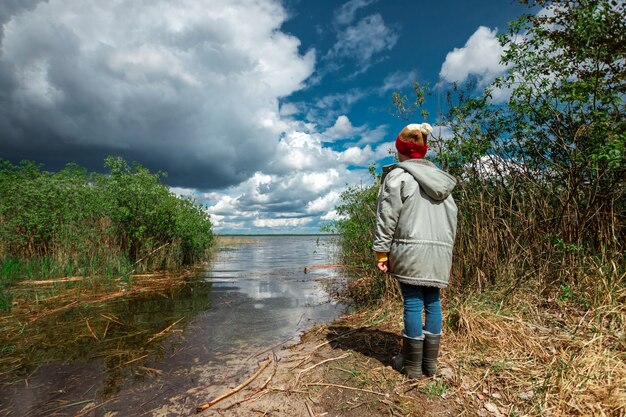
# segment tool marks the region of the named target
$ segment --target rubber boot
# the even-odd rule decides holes
[[[401,353],[393,358],[392,366],[396,370],[406,375],[412,379],[418,379],[422,377],[422,367],[423,345],[424,340],[423,335],[420,339],[410,338],[403,334],[403,344]]]
[[[434,376],[437,370],[437,360],[439,352],[440,342],[441,338],[441,334],[436,335],[426,331],[424,331],[423,354],[423,359],[422,366],[423,374],[428,377]]]

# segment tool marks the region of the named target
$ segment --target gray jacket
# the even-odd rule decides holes
[[[399,164],[385,177],[378,196],[376,226],[376,231],[372,250],[379,252],[389,252],[389,261],[390,273],[403,283],[444,288],[448,285],[452,259],[452,253],[457,224],[457,207],[450,193],[456,185],[456,178],[437,168],[432,162],[421,159],[411,159]]]

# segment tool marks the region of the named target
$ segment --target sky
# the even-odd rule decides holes
[[[0,5],[0,157],[15,162],[25,159],[42,163],[51,171],[75,161],[91,170],[102,171],[105,156],[118,155],[157,171],[167,171],[166,183],[176,194],[192,196],[209,211],[216,233],[317,233],[322,225],[338,218],[335,208],[345,187],[371,184],[368,166],[390,164],[394,139],[405,124],[424,122],[419,114],[405,121],[393,115],[391,95],[395,91],[409,91],[413,82],[436,84],[441,91],[472,76],[482,88],[505,70],[498,60],[502,52],[495,35],[506,32],[507,24],[529,10],[510,0],[449,0],[427,1],[374,0],[148,0],[1,0]],[[428,97],[429,121],[440,135],[445,128],[437,129],[437,97]]]

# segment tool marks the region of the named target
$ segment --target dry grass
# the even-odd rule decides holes
[[[599,308],[586,311],[554,302],[541,304],[541,300],[526,294],[510,302],[515,308],[505,312],[471,298],[460,302],[451,316],[455,324],[446,346],[442,361],[455,371],[454,382],[468,412],[488,402],[495,404],[503,415],[548,415],[553,416],[598,415],[616,416],[626,414],[626,361],[623,336],[601,325],[616,320],[624,323],[626,309],[623,304],[610,310]]]
[[[512,292],[507,289],[473,294],[444,292],[444,336],[438,377],[418,381],[415,386],[423,392],[444,391],[451,405],[458,408],[460,415],[475,416],[626,416],[626,276],[615,266],[607,271],[597,268],[584,277],[576,288],[563,287],[551,290],[524,287]],[[351,323],[343,328],[343,332],[357,331],[362,337],[352,343],[344,342],[345,347],[388,361],[400,344],[388,342],[392,334],[399,335],[402,329],[402,307],[397,296],[393,301],[383,301],[378,307],[365,310],[351,317]],[[372,280],[364,278],[351,283],[350,292],[359,294]],[[387,385],[388,392],[398,392],[398,387]],[[372,385],[370,389],[383,390],[385,386]],[[376,379],[373,373],[366,378]]]
[[[131,297],[141,293],[162,291],[188,283],[187,279],[195,273],[193,269],[188,269],[182,272],[157,272],[146,274],[136,274],[130,275],[130,282],[119,278],[108,282],[102,277],[95,276],[79,280],[79,285],[69,285],[65,287],[58,287],[43,292],[44,295],[38,295],[37,301],[33,302],[33,293],[41,294],[42,288],[55,284],[68,284],[74,281],[52,280],[42,283],[44,281],[23,281],[20,286],[12,289],[13,305],[11,312],[0,315],[0,322],[10,319],[16,319],[27,322],[32,322],[66,309],[76,304],[95,303],[101,303],[123,297]]]

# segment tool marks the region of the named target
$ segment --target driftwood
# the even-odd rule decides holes
[[[196,412],[199,413],[205,410],[236,393],[248,385],[258,377],[267,367],[272,361],[273,363],[273,358],[270,356],[259,368],[254,374],[242,383],[230,391],[218,397],[211,401],[196,408]]]

